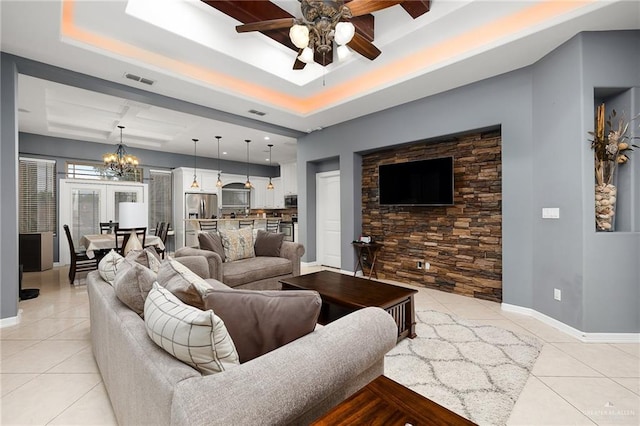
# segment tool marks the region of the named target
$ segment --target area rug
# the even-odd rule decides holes
[[[537,339],[493,326],[475,324],[448,314],[430,310],[416,311],[416,338],[403,340],[385,356],[385,375],[437,403],[481,425],[501,425],[505,424],[539,354],[542,345]]]

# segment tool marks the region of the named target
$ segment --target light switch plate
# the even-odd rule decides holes
[[[559,208],[542,208],[542,218],[547,219],[559,219]]]

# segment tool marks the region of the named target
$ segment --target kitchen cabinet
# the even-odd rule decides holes
[[[283,164],[280,166],[282,183],[283,189],[283,195],[297,195],[297,163],[291,163]]]
[[[275,209],[280,208],[284,208],[284,194],[282,180],[281,178],[273,178],[272,181],[274,188],[273,190],[267,190],[266,197],[266,208],[270,208]]]
[[[252,209],[263,209],[267,208],[267,198],[269,190],[267,190],[268,178],[258,177],[252,177],[251,180],[253,187],[251,191],[251,202],[250,204]]]

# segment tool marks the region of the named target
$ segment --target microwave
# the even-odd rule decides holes
[[[284,200],[285,209],[286,208],[297,208],[297,195],[285,195]]]

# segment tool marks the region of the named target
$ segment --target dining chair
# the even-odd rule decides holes
[[[266,224],[266,231],[268,232],[275,233],[279,232],[279,229],[280,219],[267,219]]]
[[[217,231],[218,229],[218,223],[217,221],[205,222],[200,221],[199,223],[201,232],[202,231]]]
[[[114,229],[118,226],[117,222],[110,221],[108,222],[101,222],[99,223],[100,231],[101,234],[106,234],[113,233]]]
[[[123,256],[127,255],[124,251],[127,245],[127,243],[133,231],[140,242],[141,247],[145,247],[146,235],[147,229],[145,226],[140,228],[115,228],[115,248],[117,252]]]
[[[97,269],[98,265],[97,259],[90,259],[87,255],[85,251],[76,251],[74,245],[73,240],[68,225],[64,224],[63,226],[67,239],[69,247],[71,258],[69,273],[69,280],[71,285],[74,284],[76,272],[80,272],[89,271]]]
[[[254,220],[252,219],[240,219],[239,222],[239,228],[252,227],[254,226]]]
[[[168,234],[170,223],[162,222],[161,221],[161,226],[160,224],[161,229],[158,235],[162,242],[165,247],[165,248],[161,249],[156,246],[155,249],[157,253],[161,255],[162,259],[166,258],[165,257],[166,249],[166,242]]]

